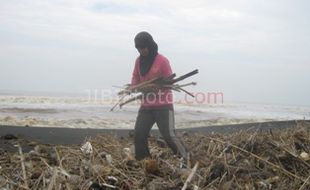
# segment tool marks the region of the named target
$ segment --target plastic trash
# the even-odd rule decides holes
[[[85,153],[87,155],[88,154],[92,154],[93,152],[93,148],[90,142],[88,141],[84,143],[81,147],[82,148],[80,148],[84,155]]]

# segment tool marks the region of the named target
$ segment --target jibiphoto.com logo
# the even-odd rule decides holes
[[[156,103],[160,104],[163,103],[168,103],[183,104],[189,105],[212,104],[224,104],[224,92],[204,92],[172,93],[171,90],[159,90],[155,92],[141,93],[127,93],[129,94],[119,96],[115,90],[107,89],[88,89],[85,90],[87,98],[90,103],[110,103],[112,104],[118,101],[124,101],[133,100],[129,102],[132,104],[151,103],[149,104]]]

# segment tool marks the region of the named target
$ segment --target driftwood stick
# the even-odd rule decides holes
[[[53,168],[53,175],[50,181],[48,188],[48,190],[52,190],[55,184],[56,179],[57,175],[57,171],[56,168]]]
[[[137,96],[129,99],[124,102],[119,104],[120,108],[124,105],[129,103],[133,101],[141,99],[143,96],[142,94],[141,94]]]
[[[164,79],[165,80],[171,80],[176,77],[176,74],[174,72],[173,74]]]
[[[181,90],[175,87],[172,87],[172,90],[179,92],[181,92]]]
[[[61,169],[62,167],[63,169],[62,164],[59,153],[58,152],[56,147],[54,147],[54,151],[55,151],[58,163],[58,164]]]
[[[126,96],[126,94],[123,94],[123,95],[118,101],[110,110],[111,111],[113,111],[121,102]]]
[[[32,189],[34,189],[35,190],[36,188],[37,190],[40,182],[43,178],[44,172],[42,172],[40,176],[35,182],[32,187]]]
[[[185,79],[194,75],[198,73],[198,69],[197,69],[193,71],[179,77],[173,80],[172,79],[172,83],[175,83]]]
[[[193,94],[180,87],[178,87],[178,89],[184,92],[192,97],[195,97]]]
[[[154,83],[154,82],[159,80],[163,78],[159,77],[155,77],[157,78],[154,78],[150,80],[143,82],[133,86],[129,86],[129,88],[126,88],[126,89],[119,92],[118,95],[127,94],[129,92],[133,92],[142,87],[148,84]]]
[[[180,85],[178,85],[176,86],[183,87],[193,85],[197,85],[197,83],[196,82],[193,82],[184,84]]]
[[[132,86],[131,85],[129,89],[132,91],[134,91],[134,90],[139,88],[145,85],[153,83],[163,78],[161,77],[157,77],[150,80],[146,81],[145,81],[136,85]]]
[[[196,85],[198,83],[194,82],[190,82],[192,83],[181,84],[183,85],[173,84],[165,84],[160,86],[163,88],[179,88],[182,87],[180,88],[192,85]]]
[[[103,183],[100,185],[107,187],[107,188],[116,189],[116,186],[104,183]]]
[[[308,182],[310,178],[310,176],[308,176],[308,177],[299,189],[299,190],[303,190],[305,186]]]
[[[21,161],[21,165],[23,174],[23,178],[25,185],[26,188],[29,188],[27,180],[26,170],[24,160],[25,160],[24,157],[21,146],[18,144],[18,148],[20,156]]]
[[[130,91],[130,86],[126,86],[128,87],[122,89],[122,90],[117,93],[117,95],[121,96],[119,95],[125,95],[130,94],[131,90]]]
[[[182,190],[185,190],[192,179],[194,175],[195,174],[199,164],[199,162],[196,162],[196,163],[193,168],[191,172],[187,178],[185,182],[183,188],[182,186]]]

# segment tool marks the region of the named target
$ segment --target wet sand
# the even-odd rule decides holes
[[[118,137],[127,137],[133,135],[133,129],[98,129],[90,128],[86,129],[72,128],[60,128],[38,127],[5,126],[0,126],[0,147],[1,151],[15,151],[18,149],[14,145],[18,143],[22,144],[26,152],[32,149],[28,144],[31,142],[36,142],[41,144],[62,145],[78,145],[82,143],[85,139],[89,137],[93,137],[99,135],[104,135],[109,134]],[[235,133],[241,130],[255,131],[258,130],[283,129],[294,127],[299,120],[289,120],[287,121],[278,121],[255,123],[236,124],[230,125],[212,126],[189,128],[176,129],[177,133],[183,132],[194,133],[206,134],[217,133],[225,134],[230,133]],[[152,129],[151,134],[155,136],[159,135],[158,129]],[[5,137],[7,135],[12,135],[18,138],[9,140]],[[306,122],[310,122],[310,120],[306,120]],[[29,143],[22,143],[27,142]]]

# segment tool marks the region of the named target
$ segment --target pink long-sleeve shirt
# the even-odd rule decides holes
[[[167,77],[171,75],[172,73],[171,67],[169,62],[167,58],[160,54],[157,54],[153,63],[150,69],[146,75],[142,76],[140,72],[140,61],[139,57],[135,60],[135,65],[132,76],[131,85],[136,85],[142,82],[147,81],[153,79],[157,77]],[[173,101],[172,93],[170,89],[161,89],[154,97],[154,94],[149,96],[147,95],[146,94],[141,102],[141,108],[153,108],[164,107],[169,106],[167,107],[172,107]]]

